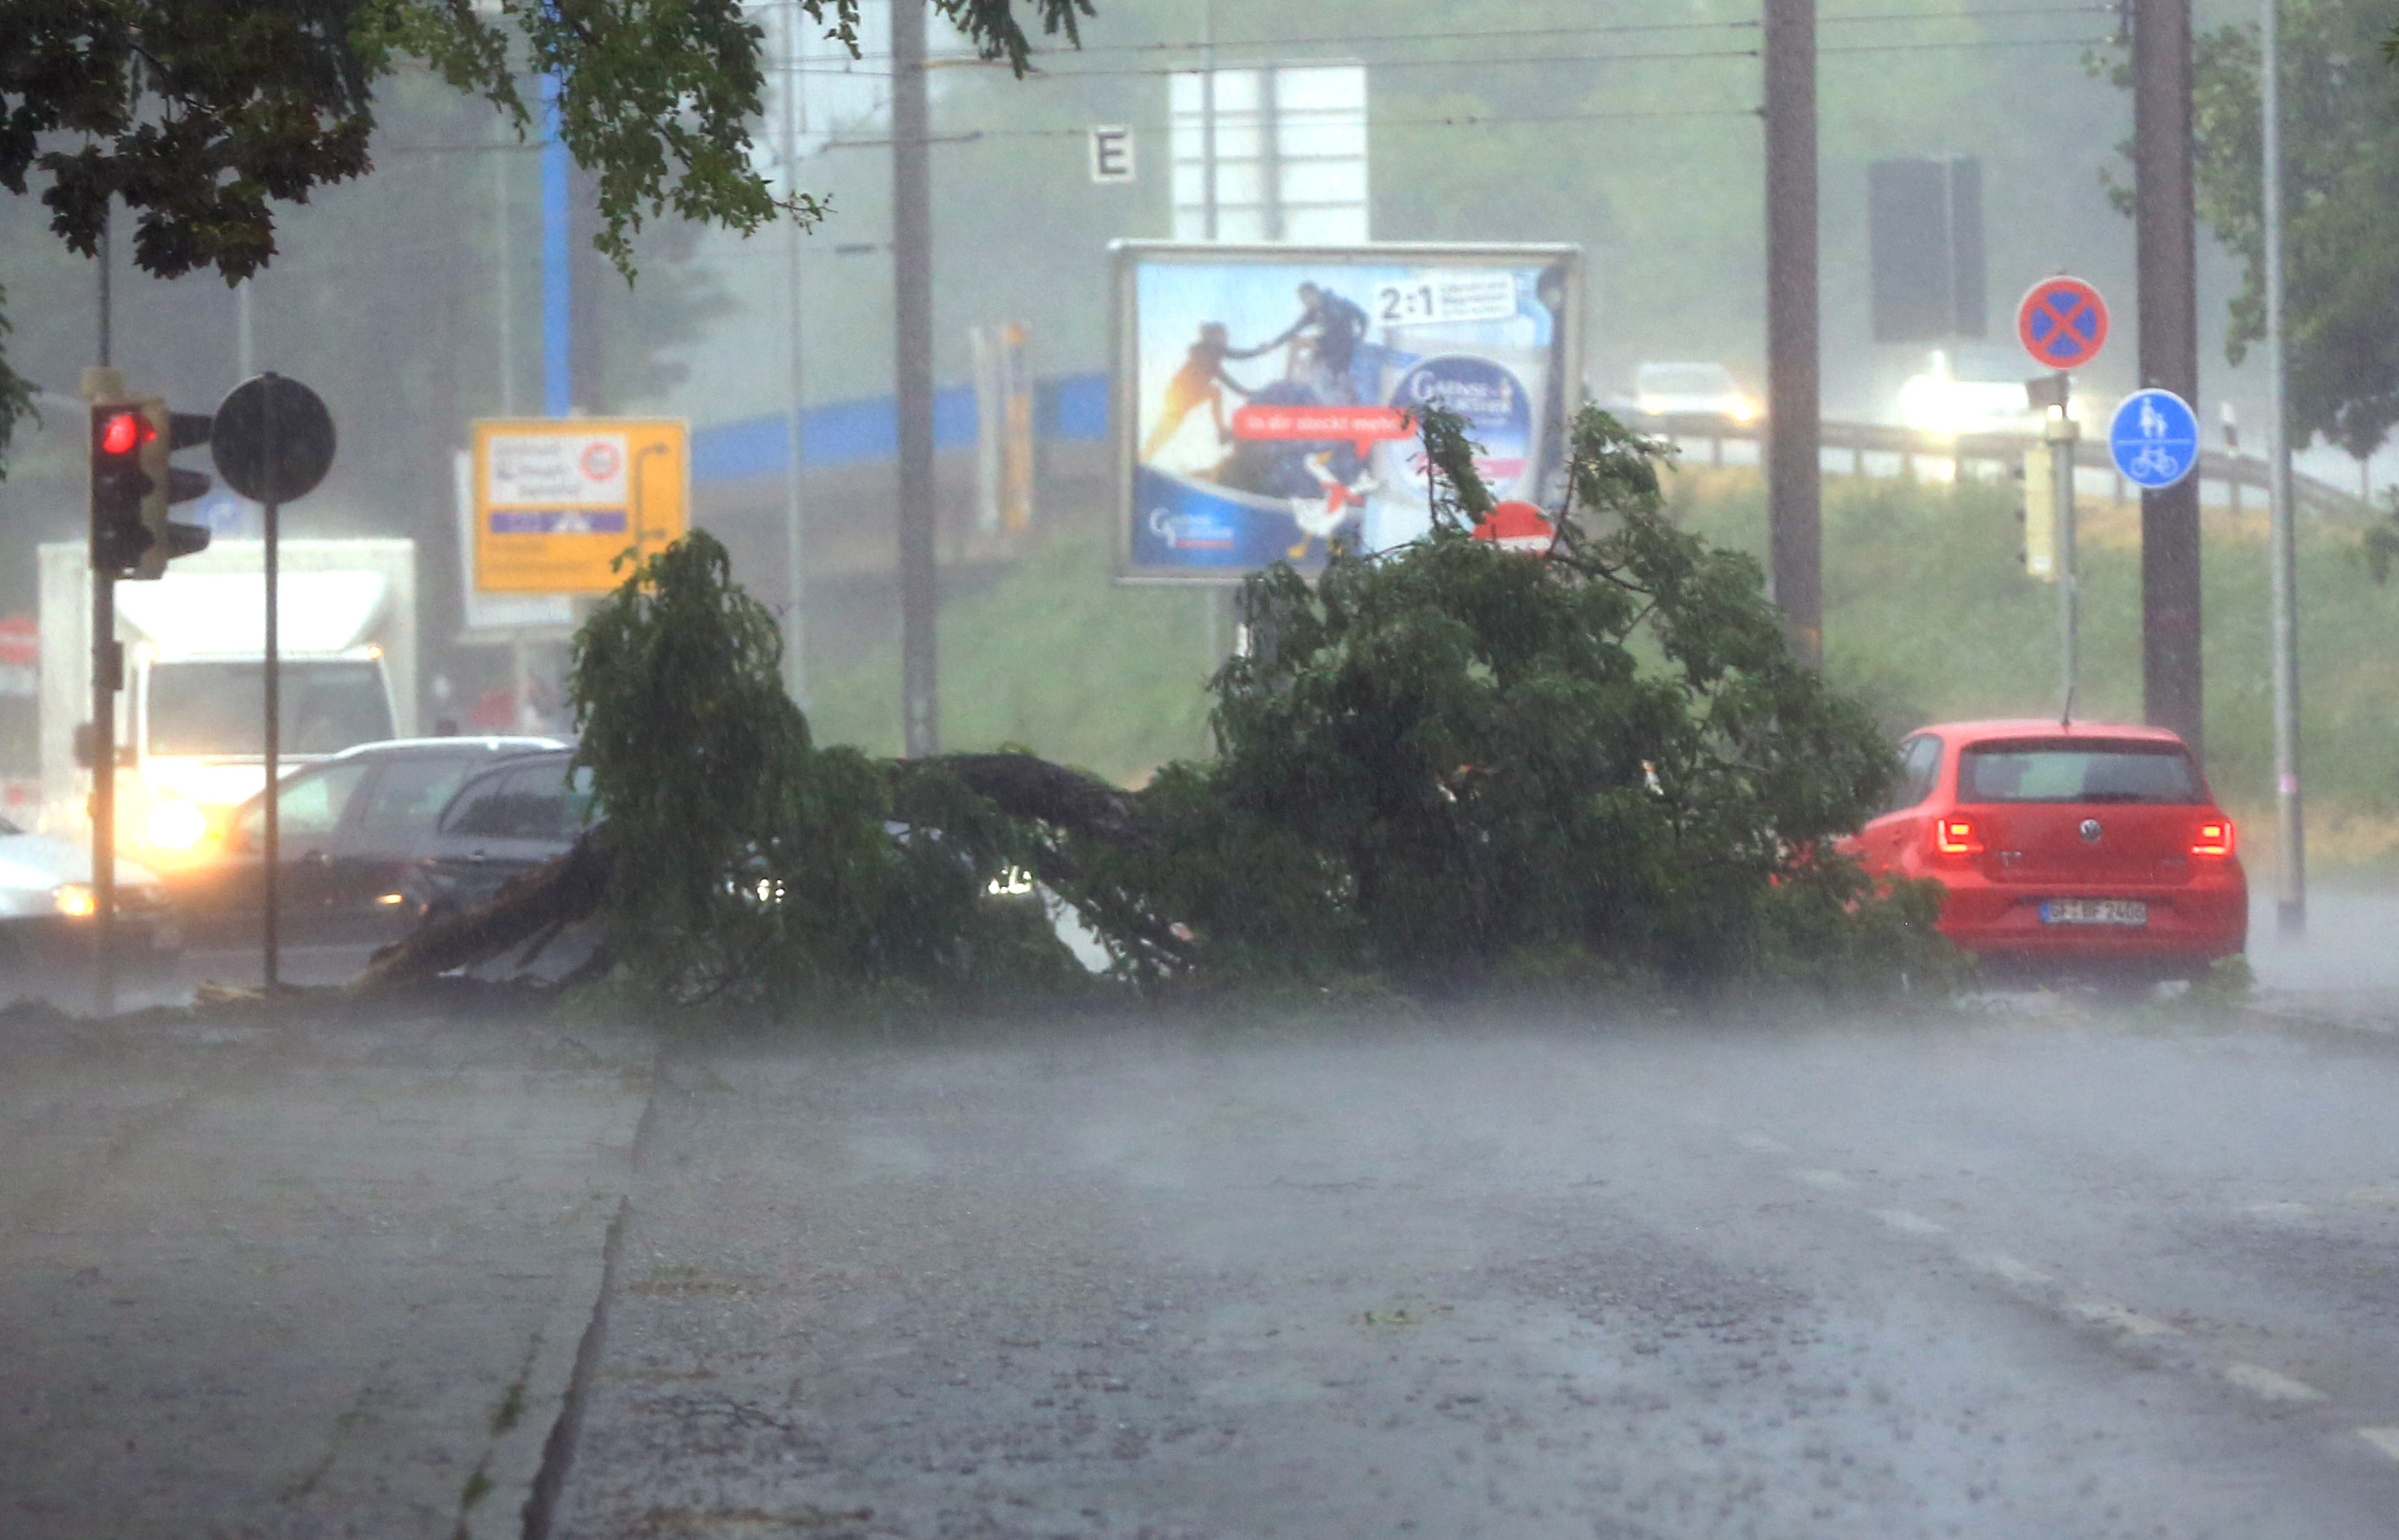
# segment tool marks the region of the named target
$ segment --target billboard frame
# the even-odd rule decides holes
[[[1557,328],[1559,356],[1553,399],[1542,404],[1548,443],[1564,450],[1565,429],[1582,399],[1581,359],[1586,301],[1584,248],[1571,243],[1389,242],[1327,246],[1276,242],[1246,243],[1118,238],[1110,242],[1109,401],[1115,511],[1114,562],[1117,585],[1130,587],[1235,588],[1257,568],[1181,573],[1136,566],[1132,557],[1140,432],[1136,275],[1144,263],[1186,262],[1195,264],[1368,264],[1431,261],[1464,266],[1563,265],[1567,275]]]

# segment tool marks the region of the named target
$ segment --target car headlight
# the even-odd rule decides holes
[[[1745,399],[1736,400],[1729,411],[1729,415],[1735,422],[1747,423],[1753,420],[1757,414],[1757,410],[1755,404]]]
[[[58,885],[51,893],[54,906],[59,913],[69,918],[88,918],[95,914],[98,907],[96,894],[88,884],[70,882]]]
[[[197,805],[183,798],[169,797],[156,802],[150,810],[146,825],[149,843],[159,849],[180,852],[189,850],[199,844],[209,834],[208,818]]]

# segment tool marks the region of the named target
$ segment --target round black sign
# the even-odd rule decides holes
[[[251,377],[230,391],[215,412],[210,440],[214,462],[224,482],[239,494],[260,503],[284,503],[302,497],[319,483],[335,456],[335,428],[328,409],[313,390],[297,381],[271,373]]]

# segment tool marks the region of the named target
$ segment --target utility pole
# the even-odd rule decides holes
[[[1766,456],[1771,581],[1794,653],[1810,666],[1822,663],[1821,545],[1821,409],[1818,252],[1818,169],[1814,0],[1764,0],[1764,97],[1768,310],[1768,397]]]
[[[891,0],[893,179],[892,182],[898,440],[898,555],[901,630],[903,752],[911,758],[939,753],[936,626],[938,603],[936,484],[934,477],[930,221],[925,0]]]
[[[2136,250],[2141,385],[2169,390],[2189,403],[2198,400],[2191,39],[2189,0],[2133,0]],[[2204,758],[2199,479],[2195,475],[2170,488],[2142,493],[2143,674],[2146,720],[2180,735],[2197,757]]]
[[[805,372],[803,344],[802,229],[795,215],[786,220],[786,304],[789,401],[786,417],[788,450],[785,493],[785,540],[787,606],[783,621],[783,672],[786,694],[805,709],[808,698],[806,657],[805,463]],[[797,197],[798,96],[802,88],[801,7],[795,4],[785,7],[784,47],[786,70],[782,91],[780,155],[786,197]]]
[[[2283,235],[2284,200],[2277,0],[2263,0],[2261,29],[2262,192],[2266,342],[2270,398],[2268,457],[2273,741],[2278,838],[2277,930],[2288,939],[2304,936],[2306,901],[2304,832],[2299,756],[2299,696],[2294,512],[2287,413],[2287,371]]]

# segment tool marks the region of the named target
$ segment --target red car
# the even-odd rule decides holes
[[[1939,880],[1945,888],[1938,928],[1959,946],[2007,972],[2089,973],[2151,979],[2191,977],[2244,948],[2248,911],[2245,875],[2235,852],[2235,830],[2182,741],[2171,732],[2146,726],[2046,721],[1994,721],[1932,725],[1910,736],[1900,748],[1904,774],[1891,806],[1845,844],[1873,873]]]

